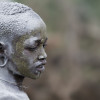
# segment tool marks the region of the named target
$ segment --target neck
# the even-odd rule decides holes
[[[14,85],[14,84],[18,86],[18,85],[22,85],[22,84],[24,77],[18,75],[14,75],[11,71],[9,71],[7,67],[3,67],[5,68],[0,68],[0,80],[8,83]]]

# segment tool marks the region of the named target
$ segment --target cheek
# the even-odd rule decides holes
[[[32,56],[32,53],[28,52],[30,51],[25,50],[24,49],[23,54],[25,57],[29,57]]]
[[[31,52],[27,50],[24,50],[23,52],[23,56],[27,59],[28,59],[30,63],[34,63],[32,62],[37,61],[38,53],[37,51],[33,51]]]

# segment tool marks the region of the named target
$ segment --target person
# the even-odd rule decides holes
[[[46,62],[47,55],[44,48],[45,48],[47,40],[46,30],[46,26],[44,22],[37,13],[36,13],[29,7],[25,5],[15,2],[0,2],[0,100],[29,100],[29,99],[26,93],[21,89],[23,80],[26,77],[34,79],[40,78],[39,77],[44,70],[45,69],[44,64],[45,66]]]

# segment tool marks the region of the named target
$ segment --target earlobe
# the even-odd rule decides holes
[[[8,58],[4,55],[0,54],[0,61],[1,65],[0,63],[0,68],[2,68],[7,64],[8,60]]]

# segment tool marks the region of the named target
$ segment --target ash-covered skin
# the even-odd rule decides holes
[[[16,45],[14,47],[15,53],[13,55],[13,62],[15,62],[15,64],[19,67],[17,67],[19,72],[20,72],[21,75],[35,79],[39,77],[42,71],[39,70],[39,71],[35,68],[42,63],[45,64],[46,62],[46,60],[45,60],[47,56],[46,54],[43,46],[46,44],[46,40],[47,38],[45,33],[36,32],[38,33],[36,33],[32,32],[31,34],[27,34],[22,36],[17,40],[19,41],[14,40],[14,42]],[[40,41],[41,39],[41,43],[39,44],[35,43],[35,41],[36,41],[38,40]],[[43,58],[39,60],[39,57],[42,56]]]
[[[43,70],[44,72],[44,66],[46,63],[46,58],[47,56],[45,52],[44,47],[46,43],[47,38],[46,33],[46,26],[45,24],[38,14],[36,13],[30,8],[29,7],[19,3],[14,2],[0,2],[0,65],[4,65],[2,64],[6,61],[7,61],[6,65],[1,68],[1,66],[0,67],[0,100],[29,100],[28,96],[21,90],[20,90],[19,86],[10,83],[13,83],[18,84],[23,82],[24,77],[28,77],[34,79],[38,78],[40,75]],[[7,81],[2,81],[5,80]]]
[[[30,24],[32,29],[29,30],[29,32],[24,32],[26,33],[20,36],[19,34],[18,39],[17,37],[14,41],[13,39],[13,45],[14,49],[13,47],[14,53],[12,55],[13,61],[21,75],[23,75],[23,76],[35,79],[39,77],[42,71],[38,71],[35,69],[36,65],[35,64],[39,62],[39,63],[43,63],[47,62],[45,60],[47,56],[44,50],[43,45],[45,45],[46,36],[45,29],[46,31],[45,26],[45,25],[39,17],[35,18],[33,18],[28,22],[29,26],[25,27],[29,29],[30,28]],[[27,47],[31,48],[35,47],[33,46],[37,44],[33,43],[36,41],[34,39],[40,40],[43,41],[45,41],[43,42],[36,47],[36,49],[32,50],[27,49],[26,50],[25,45],[26,43]],[[43,56],[44,59],[42,60],[40,59],[39,61],[39,56]],[[37,22],[34,21],[37,20]],[[32,27],[33,24],[33,29]],[[43,26],[44,24],[44,28]]]
[[[7,40],[4,38],[3,40],[9,41],[8,40],[8,38],[12,46],[12,53],[9,55],[11,56],[10,59],[14,64],[16,68],[9,67],[9,70],[13,71],[13,73],[22,75],[26,77],[32,78],[34,79],[39,77],[42,71],[36,72],[36,69],[35,70],[34,66],[36,67],[35,62],[39,62],[40,63],[38,60],[38,57],[42,55],[44,58],[45,60],[46,56],[43,46],[45,44],[43,43],[35,50],[31,51],[27,50],[24,48],[24,44],[25,40],[31,37],[36,38],[40,40],[40,39],[45,41],[46,39],[46,32],[45,34],[46,28],[45,23],[43,21],[38,14],[37,14],[30,8],[21,4],[15,3],[7,3],[5,2],[0,4],[0,31],[1,35],[4,34],[7,38]],[[27,55],[23,52],[28,52]],[[7,6],[13,6],[11,8]],[[7,10],[6,6],[7,7],[9,8]],[[29,45],[32,43],[28,44]],[[33,40],[32,42],[34,42]],[[20,9],[21,8],[23,9]]]

